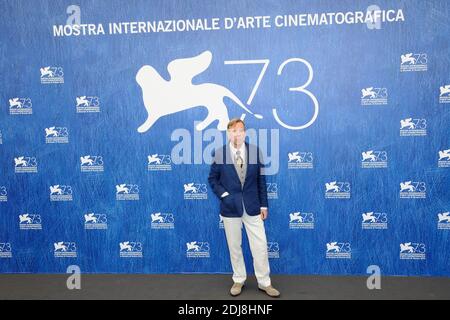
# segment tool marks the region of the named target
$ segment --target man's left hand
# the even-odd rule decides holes
[[[268,209],[260,209],[260,211],[261,219],[264,220],[268,217]]]

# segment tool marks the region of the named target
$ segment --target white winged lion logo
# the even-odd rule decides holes
[[[192,79],[197,75],[205,71],[209,66],[212,60],[212,54],[209,50],[193,57],[173,60],[169,63],[167,68],[170,75],[170,81],[165,80],[152,66],[145,65],[140,68],[136,75],[136,80],[142,90],[144,105],[148,113],[148,119],[138,128],[138,132],[143,133],[149,130],[158,119],[164,116],[185,110],[200,106],[206,107],[208,111],[207,117],[195,127],[199,131],[203,130],[213,122],[218,119],[217,130],[225,131],[229,121],[228,110],[223,100],[226,96],[232,100],[247,112],[253,114],[257,119],[262,119],[261,115],[252,113],[230,90],[221,85],[210,83],[193,84]]]

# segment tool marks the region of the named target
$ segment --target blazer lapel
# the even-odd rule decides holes
[[[246,166],[247,166],[246,170],[246,174],[244,183],[244,185],[247,180],[247,179],[249,172],[250,168],[249,161],[249,146],[246,142],[245,144],[246,150]]]

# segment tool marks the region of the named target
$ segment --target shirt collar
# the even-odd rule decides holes
[[[231,151],[232,151],[234,155],[235,155],[238,150],[240,151],[240,155],[242,156],[245,155],[245,142],[243,143],[242,144],[239,149],[235,148],[232,143],[231,140],[229,143]]]

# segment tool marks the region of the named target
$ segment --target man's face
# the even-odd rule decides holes
[[[245,129],[243,124],[239,122],[232,127],[228,129],[228,135],[229,139],[233,144],[233,145],[238,147],[241,146],[245,139]]]

